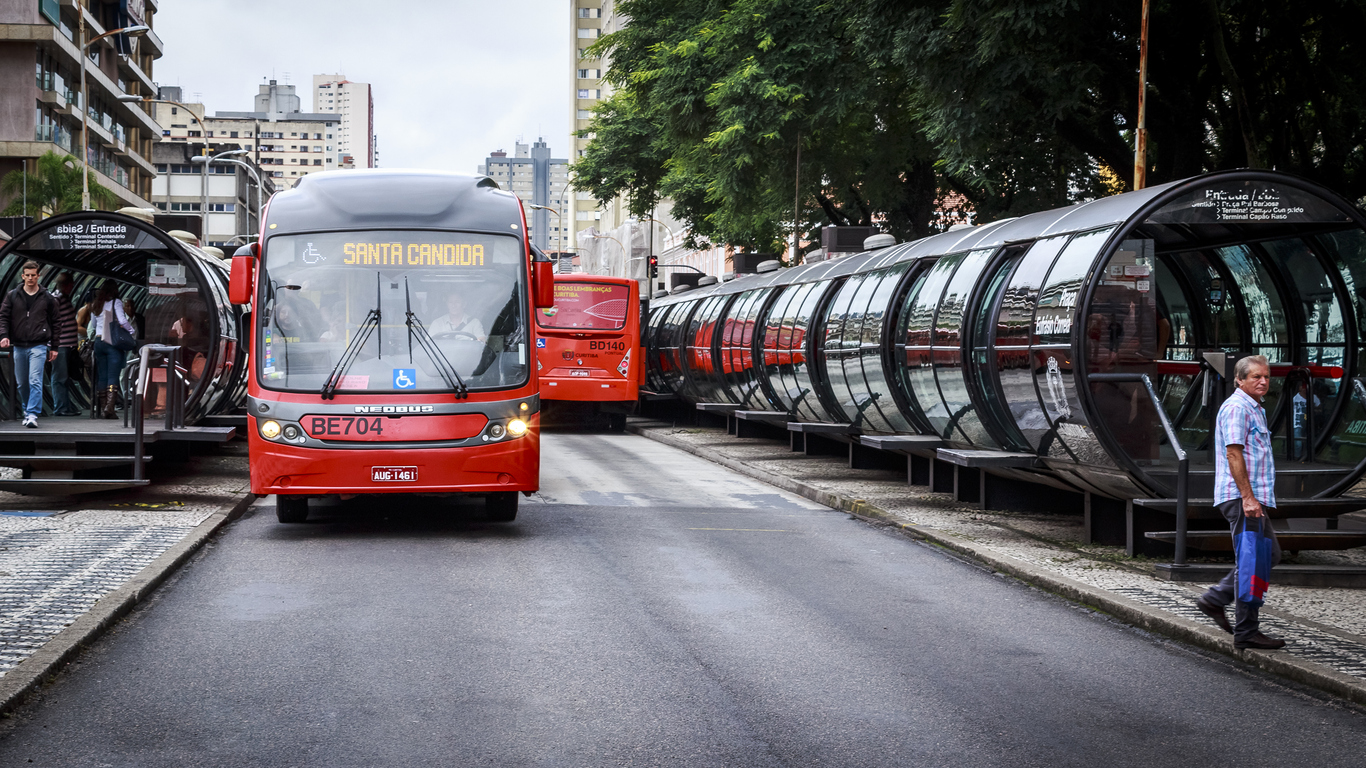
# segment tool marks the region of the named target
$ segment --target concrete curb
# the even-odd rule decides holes
[[[927,541],[978,561],[995,570],[1153,633],[1164,635],[1199,648],[1235,658],[1267,672],[1335,695],[1366,707],[1366,681],[1281,652],[1234,649],[1228,635],[1211,626],[1199,624],[1048,571],[1032,564],[991,550],[966,539],[936,529],[902,523],[885,511],[861,499],[855,499],[820,489],[797,480],[752,468],[740,461],[636,425],[628,425],[628,431],[721,465],[739,473],[869,521],[894,527],[915,538]]]
[[[256,498],[252,493],[246,493],[234,503],[224,506],[210,515],[185,537],[160,555],[122,586],[98,600],[90,610],[66,627],[37,651],[0,678],[0,716],[8,716],[32,693],[44,683],[54,678],[61,668],[155,591],[157,587],[226,524],[240,517]]]

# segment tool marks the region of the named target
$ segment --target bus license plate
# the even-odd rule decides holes
[[[418,478],[418,469],[414,466],[403,467],[399,466],[391,466],[385,467],[377,466],[372,468],[372,482],[416,482]]]
[[[586,377],[590,376],[590,371],[582,369],[574,369],[569,372],[571,377]]]

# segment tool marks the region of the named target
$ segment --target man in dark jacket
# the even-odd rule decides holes
[[[54,360],[57,355],[57,306],[51,295],[38,286],[39,264],[29,260],[21,267],[22,285],[8,293],[0,304],[0,349],[12,348],[18,400],[24,404],[24,427],[37,428],[37,417],[42,408],[44,362]]]

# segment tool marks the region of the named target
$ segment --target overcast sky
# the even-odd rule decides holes
[[[311,79],[314,74],[344,74],[349,80],[371,83],[381,168],[409,167],[473,172],[492,149],[512,150],[518,137],[529,143],[543,134],[556,157],[567,156],[570,98],[568,1],[564,0],[190,0],[161,0],[154,22],[166,54],[154,64],[154,79],[161,85],[180,85],[186,100],[202,100],[210,116],[219,111],[249,111],[260,84],[271,78],[297,85],[304,112],[312,109]]]

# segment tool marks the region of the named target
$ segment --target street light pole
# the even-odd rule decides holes
[[[79,34],[80,44],[78,53],[81,61],[80,79],[82,120],[82,210],[90,210],[88,124],[90,117],[88,100],[86,71],[88,58],[88,48],[104,38],[116,34],[123,33],[131,37],[139,37],[150,31],[150,27],[143,25],[136,25],[105,32],[86,43],[85,7],[77,3],[76,8],[79,20]]]
[[[195,122],[200,125],[201,135],[205,145],[204,150],[207,156],[210,150],[207,140],[207,132],[201,118],[195,115],[193,111],[184,104],[176,101],[156,98],[147,98],[130,95],[117,97],[119,101],[127,102],[156,103],[169,104],[184,109]],[[208,223],[207,214],[207,166],[205,166],[201,181],[201,245],[205,244]],[[167,186],[167,196],[170,197],[170,181],[168,173]]]
[[[1143,0],[1141,15],[1139,81],[1139,90],[1137,108],[1137,127],[1135,141],[1134,190],[1144,189],[1146,185],[1146,157],[1147,149],[1146,112],[1146,85],[1148,50],[1148,33],[1150,0]]]
[[[254,169],[246,162],[230,157],[234,155],[248,154],[248,150],[240,149],[226,152],[211,156],[207,155],[192,156],[191,162],[202,164],[206,167],[212,163],[228,163],[240,166],[246,170],[256,184],[257,196],[257,205],[256,205],[258,228],[260,220],[262,202],[261,198],[262,192],[261,179]]]
[[[561,247],[557,251],[556,263],[558,267],[558,261],[563,252],[563,240],[562,236],[564,227],[561,212],[547,206],[531,203],[527,203],[527,207],[534,209],[547,211],[557,216],[557,225],[560,230],[561,237],[559,240]]]

